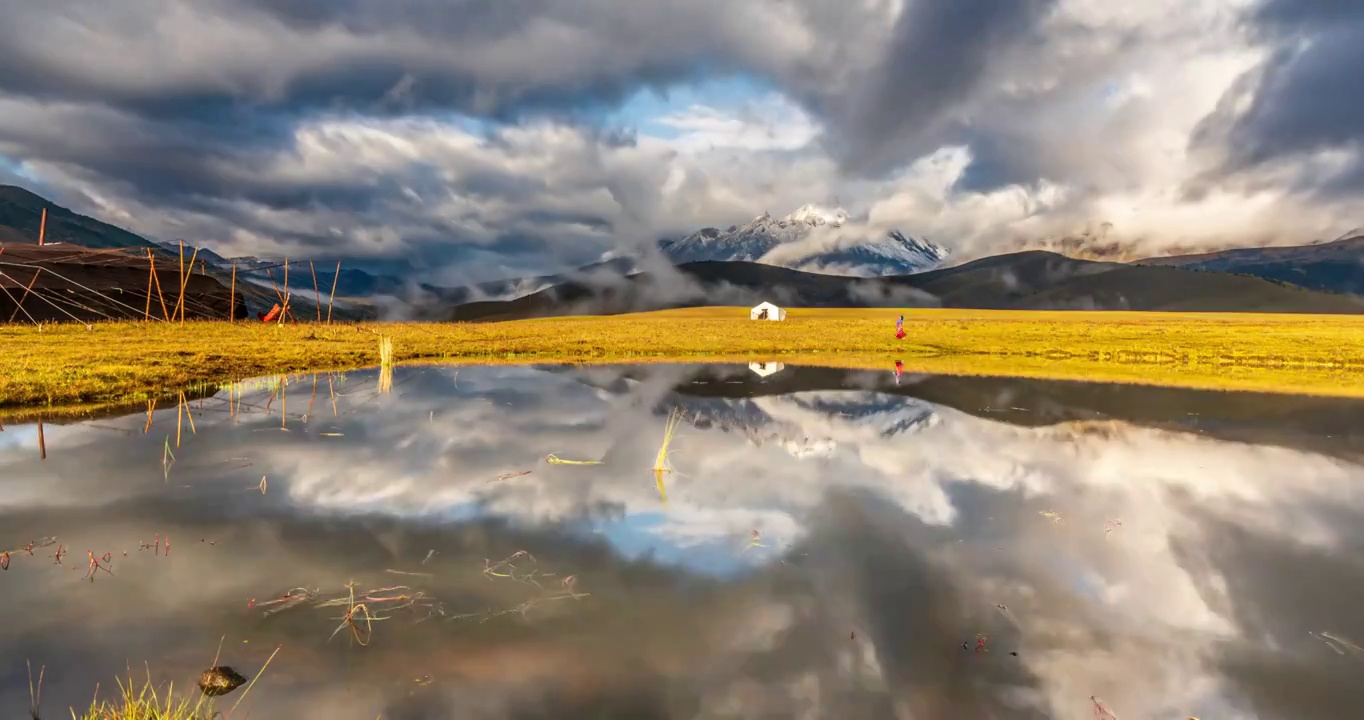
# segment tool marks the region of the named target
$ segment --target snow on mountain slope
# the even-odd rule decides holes
[[[870,238],[849,233],[848,214],[841,209],[829,210],[806,204],[787,217],[776,219],[766,213],[741,226],[734,226],[726,230],[706,228],[683,238],[659,243],[667,258],[678,264],[701,261],[740,261],[757,262],[813,272],[864,277],[910,274],[940,266],[949,254],[947,250],[928,241],[892,231],[883,236]]]
[[[933,405],[919,400],[869,391],[808,391],[785,395],[750,398],[701,398],[676,395],[661,402],[661,408],[681,410],[683,418],[699,429],[713,429],[745,435],[754,445],[776,443],[798,458],[831,457],[841,444],[851,442],[855,445],[873,438],[886,440],[918,432],[936,425],[940,420]]]

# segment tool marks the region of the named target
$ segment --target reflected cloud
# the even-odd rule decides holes
[[[169,479],[162,474],[160,448],[174,432],[175,409],[159,411],[147,435],[144,415],[47,428],[48,461],[23,442],[0,446],[0,525],[16,537],[55,535],[84,547],[116,547],[154,531],[174,536],[188,559],[116,558],[114,577],[70,589],[72,570],[23,585],[0,576],[4,602],[51,606],[71,623],[0,634],[4,656],[37,648],[76,658],[91,645],[74,618],[97,609],[147,630],[137,642],[116,646],[136,661],[218,637],[195,621],[292,586],[340,588],[355,573],[377,581],[387,568],[442,575],[434,591],[474,606],[491,601],[481,562],[527,549],[547,572],[575,573],[593,598],[506,630],[452,630],[461,658],[433,647],[414,653],[444,680],[433,688],[368,689],[365,711],[390,717],[520,717],[556,706],[560,712],[628,712],[637,717],[975,717],[1090,718],[1094,694],[1122,717],[1333,718],[1292,701],[1293,689],[1266,685],[1270,673],[1309,678],[1341,706],[1364,699],[1339,668],[1364,659],[1342,657],[1307,631],[1364,637],[1348,609],[1364,595],[1364,574],[1343,559],[1364,545],[1360,466],[1343,455],[1215,437],[1182,418],[1136,422],[1075,416],[1050,424],[1001,421],[1061,410],[1038,401],[1040,390],[959,392],[957,407],[910,394],[943,396],[935,378],[873,378],[855,372],[798,388],[800,367],[762,378],[745,368],[397,368],[390,393],[377,394],[372,372],[348,375],[333,408],[325,377],[316,396],[311,377],[244,393],[227,412],[226,393],[193,405],[197,431],[185,434]],[[673,412],[684,421],[671,441],[665,498],[651,469]],[[312,662],[326,664],[323,630],[288,641]],[[278,643],[290,630],[249,625],[255,642]],[[363,651],[376,664],[404,649],[396,643]],[[336,683],[311,679],[318,703]],[[392,633],[425,649],[415,629]],[[1333,603],[1304,602],[1304,594],[1333,594]],[[262,700],[287,703],[284,683]],[[601,464],[555,465],[549,455]],[[296,709],[296,717],[325,717],[317,707]],[[472,682],[489,689],[475,702]]]

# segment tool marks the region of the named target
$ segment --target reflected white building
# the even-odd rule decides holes
[[[784,364],[777,362],[750,362],[749,369],[756,374],[762,377],[766,377],[771,375],[784,369]]]

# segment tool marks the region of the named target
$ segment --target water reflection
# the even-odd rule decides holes
[[[34,538],[54,535],[70,554],[58,565],[53,546],[16,554],[0,581],[0,602],[20,619],[0,629],[0,707],[28,706],[24,658],[48,667],[45,697],[53,717],[131,664],[183,685],[208,664],[223,636],[225,661],[253,672],[278,645],[284,647],[248,700],[260,716],[309,718],[568,717],[1093,718],[1095,695],[1122,718],[1336,718],[1364,696],[1355,679],[1364,666],[1363,574],[1354,559],[1364,542],[1357,443],[1360,402],[768,367],[500,368],[397,368],[383,394],[374,372],[253,386],[190,402],[193,429],[173,409],[70,425],[45,424],[46,460],[40,459],[37,426],[6,426],[0,437],[0,547],[15,550]],[[384,618],[358,639],[341,619],[359,601]],[[666,453],[675,473],[653,474],[669,416],[683,419]],[[86,551],[111,554],[112,573],[86,579]],[[290,592],[305,601],[265,617]]]

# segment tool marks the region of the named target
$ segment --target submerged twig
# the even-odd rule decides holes
[[[598,465],[605,464],[601,461],[589,460],[571,460],[559,458],[556,454],[550,453],[546,458],[546,462],[550,464],[569,465]]]
[[[1094,713],[1096,720],[1118,720],[1117,715],[1095,696],[1090,697],[1094,707]]]

